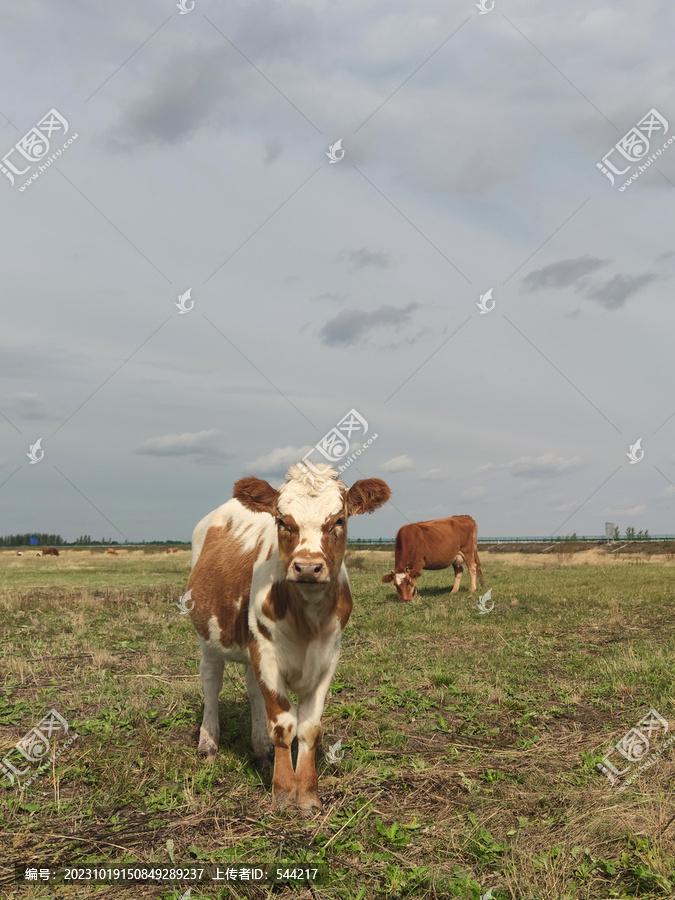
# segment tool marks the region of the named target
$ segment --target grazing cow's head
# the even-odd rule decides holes
[[[400,572],[393,570],[382,577],[382,583],[389,583],[394,582],[400,602],[407,602],[413,599],[417,594],[417,590],[416,583],[421,574],[420,570],[414,570],[408,565],[404,571]]]
[[[264,480],[253,477],[243,478],[235,483],[233,496],[249,510],[268,513],[276,519],[279,553],[287,581],[309,585],[326,584],[336,579],[343,561],[347,540],[347,520],[350,515],[374,512],[391,497],[391,491],[385,482],[376,478],[359,480],[348,490],[332,467],[325,465],[317,465],[312,476],[303,465],[293,465],[289,470],[284,484],[277,490]]]

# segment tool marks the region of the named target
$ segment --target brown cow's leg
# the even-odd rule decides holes
[[[458,592],[463,572],[463,567],[461,564],[457,564],[453,563],[453,568],[455,573],[455,577],[453,587],[450,594],[454,594]]]
[[[470,577],[470,591],[471,593],[475,592],[476,588],[476,574],[477,570],[476,563],[473,558],[468,564]]]

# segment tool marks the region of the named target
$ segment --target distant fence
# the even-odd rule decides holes
[[[549,536],[545,537],[526,536],[522,537],[479,537],[478,543],[551,543],[569,541],[610,543],[605,535],[596,536],[554,537]],[[653,541],[675,540],[675,534],[636,536],[629,539],[622,537],[612,542],[616,543],[640,541],[648,542]],[[377,539],[353,539],[348,542],[351,544],[395,544],[394,538],[381,538]]]

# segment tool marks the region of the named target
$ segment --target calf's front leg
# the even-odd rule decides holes
[[[321,720],[328,691],[339,660],[339,640],[331,654],[330,664],[313,691],[299,697],[298,708],[298,756],[296,768],[297,802],[299,809],[306,814],[310,814],[316,810],[321,810],[322,804],[318,794],[318,779],[315,759],[316,749],[322,737]]]
[[[274,655],[254,639],[249,646],[251,665],[264,703],[268,734],[274,749],[274,769],[272,785],[273,806],[277,808],[296,802],[296,778],[292,763],[291,744],[297,733],[297,713],[289,698]],[[274,684],[276,689],[269,687]]]

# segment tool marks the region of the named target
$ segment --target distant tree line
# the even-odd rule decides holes
[[[33,533],[28,534],[8,535],[0,538],[0,546],[17,546],[30,545],[31,538],[37,538],[38,545],[44,545],[59,546],[65,543],[61,535]]]
[[[37,545],[58,546],[107,546],[117,545],[121,543],[111,538],[92,539],[91,535],[83,535],[71,542],[64,540],[61,535],[37,533],[7,535],[0,538],[0,547],[30,546],[31,539],[37,539]],[[163,546],[168,544],[175,545],[187,543],[181,540],[163,540],[161,541],[147,541],[129,542],[134,545],[151,545]]]
[[[32,539],[37,539],[37,545],[60,546],[70,545],[70,542],[65,541],[61,535],[38,533],[29,533],[27,534],[19,534],[0,537],[0,546],[6,547],[30,545]],[[90,535],[83,535],[75,540],[71,545],[108,545],[117,544],[120,542],[109,539],[93,540]]]

